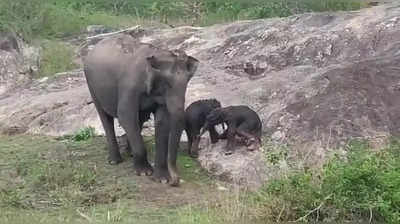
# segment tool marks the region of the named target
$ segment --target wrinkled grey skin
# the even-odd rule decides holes
[[[261,146],[262,124],[261,120],[257,113],[247,106],[243,105],[239,105],[237,106],[230,106],[222,108],[213,109],[206,118],[206,121],[200,132],[200,136],[204,134],[205,131],[218,124],[225,123],[228,125],[227,130],[223,134],[219,136],[219,139],[227,139],[227,143],[225,155],[231,155],[237,143],[243,144],[244,143],[249,151],[252,151],[260,148]]]
[[[168,182],[173,186],[180,184],[176,166],[177,150],[184,125],[184,111],[185,95],[188,83],[197,69],[199,61],[181,51],[173,52],[157,48],[149,44],[140,43],[127,34],[100,41],[84,60],[84,70],[89,90],[105,131],[109,150],[109,164],[117,164],[122,161],[114,130],[114,118],[118,118],[119,122],[126,132],[128,141],[132,149],[134,168],[137,175],[153,175],[154,179],[164,183]],[[143,123],[148,120],[151,113],[155,114],[155,122],[156,153],[154,171],[147,159],[147,154],[141,132]]]

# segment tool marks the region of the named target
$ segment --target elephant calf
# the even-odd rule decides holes
[[[109,152],[109,164],[117,164],[122,161],[114,130],[114,118],[118,118],[119,122],[125,131],[132,151],[134,166],[137,175],[151,175],[160,182],[169,182],[173,186],[179,185],[179,178],[176,167],[177,151],[184,125],[184,110],[185,96],[188,83],[197,69],[199,61],[181,51],[171,51],[158,48],[150,44],[140,43],[129,35],[118,35],[118,36],[101,40],[94,47],[84,59],[84,71],[90,93],[106,134]],[[156,150],[154,172],[148,161],[144,143],[141,133],[143,123],[149,118],[152,112],[155,118],[155,130]]]
[[[206,118],[206,121],[201,131],[200,136],[204,134],[205,131],[218,124],[225,123],[228,125],[227,130],[223,134],[218,137],[221,139],[227,139],[226,155],[232,154],[235,146],[238,141],[243,143],[247,146],[248,150],[252,151],[261,147],[261,139],[262,125],[261,120],[256,112],[244,105],[238,106],[229,106],[227,107],[214,109]]]
[[[187,107],[185,111],[185,131],[187,135],[188,139],[188,151],[190,156],[194,158],[198,156],[199,144],[200,137],[199,136],[201,129],[205,123],[207,115],[213,110],[217,108],[221,108],[221,105],[219,101],[215,99],[207,99],[203,100],[199,100],[194,102]],[[218,134],[214,126],[208,128],[212,144],[218,142]]]

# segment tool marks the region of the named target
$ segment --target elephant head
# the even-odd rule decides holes
[[[164,96],[162,98],[168,112],[169,122],[168,153],[168,171],[171,178],[171,185],[178,185],[179,179],[176,168],[177,149],[179,145],[181,133],[184,127],[184,110],[186,90],[188,83],[193,76],[197,69],[199,61],[193,57],[187,55],[182,51],[163,51],[159,51],[155,54],[146,58],[148,64],[147,71],[148,76],[145,85],[147,95],[150,97],[157,96],[155,97]]]
[[[224,109],[222,108],[217,108],[209,112],[211,113],[207,115],[205,124],[203,126],[200,132],[200,135],[198,136],[201,136],[208,130],[212,127],[219,124],[222,124],[224,123]],[[225,129],[224,126],[223,124],[223,128],[224,129]]]

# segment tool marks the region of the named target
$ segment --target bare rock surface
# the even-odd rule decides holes
[[[189,84],[186,105],[200,99],[216,97],[224,106],[246,104],[258,112],[263,122],[264,134],[272,139],[297,145],[303,145],[307,143],[322,142],[328,147],[341,145],[348,139],[354,137],[372,138],[381,136],[398,135],[400,131],[400,2],[391,2],[353,12],[319,13],[310,13],[283,18],[249,21],[241,21],[202,28],[198,27],[181,27],[170,29],[144,29],[135,36],[143,42],[171,49],[182,49],[201,61],[198,71]],[[82,71],[72,71],[46,79],[32,80],[26,72],[33,68],[24,60],[25,56],[21,49],[11,47],[0,47],[0,131],[4,133],[36,133],[52,135],[70,134],[84,126],[93,126],[101,133],[104,133],[91,100]],[[221,145],[209,146],[205,144],[200,154],[200,162],[209,170],[224,179],[227,171],[233,174],[229,177],[243,182],[243,177],[252,177],[244,182],[254,182],[252,171],[244,171],[252,166],[260,167],[264,164],[258,160],[261,154],[238,154],[238,159],[243,165],[233,168],[228,165],[224,157],[219,156]],[[268,177],[259,177],[256,182],[263,180]],[[147,134],[152,134],[151,129],[146,129]],[[216,172],[212,167],[219,167]],[[251,166],[248,162],[257,163]]]
[[[33,73],[37,72],[39,63],[39,49],[34,47],[29,46],[20,40],[17,36],[13,34],[0,32],[0,99],[6,97],[9,91],[22,86],[30,82],[31,76]]]
[[[209,139],[203,139],[200,143],[201,150],[198,159],[202,167],[215,176],[220,180],[232,183],[252,189],[255,189],[262,186],[263,181],[273,177],[273,171],[276,167],[267,165],[266,162],[265,157],[262,151],[248,151],[245,146],[236,148],[234,153],[230,155],[225,155],[226,139],[211,145]]]

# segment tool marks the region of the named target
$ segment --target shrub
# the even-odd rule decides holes
[[[22,34],[27,41],[38,37],[53,38],[64,37],[80,33],[87,25],[94,24],[110,25],[109,21],[103,19],[107,17],[111,19],[111,25],[119,27],[118,19],[111,18],[122,18],[125,26],[127,16],[132,22],[147,20],[158,20],[164,23],[171,23],[198,25],[208,25],[241,19],[253,19],[288,16],[294,14],[313,11],[357,10],[364,6],[361,0],[356,0],[233,0],[226,1],[222,0],[150,0],[146,1],[138,0],[65,0],[1,0],[0,5],[0,30],[13,31]]]
[[[340,159],[336,158],[325,167],[324,172],[323,190],[328,193],[333,195],[331,203],[345,214],[350,212],[350,215],[364,215],[375,214],[378,218],[382,217],[387,223],[400,223],[400,158],[394,155],[391,148],[377,152],[373,152],[366,148],[362,147],[352,147],[349,153],[347,163]]]
[[[37,34],[37,30],[41,28],[42,17],[41,16],[44,9],[44,5],[42,0],[34,0],[30,1],[18,0],[2,0],[0,3],[0,30],[5,31],[9,31],[11,30],[22,34],[25,38],[30,37]]]
[[[400,223],[400,163],[399,150],[400,146],[398,141],[394,141],[386,148],[379,151],[372,151],[365,142],[356,141],[347,146],[348,152],[346,158],[336,157],[329,161],[320,173],[298,172],[286,178],[278,179],[272,181],[256,194],[255,201],[262,209],[256,214],[259,218],[271,220],[290,221],[296,220],[311,221],[365,221],[369,220],[382,221],[389,223]],[[270,204],[271,198],[279,202],[279,206]]]
[[[63,43],[56,41],[48,41],[42,43],[42,47],[41,58],[39,68],[39,72],[40,76],[48,76],[53,75],[58,72],[62,72],[70,70],[77,68],[77,65],[73,62],[74,52],[72,48]]]
[[[96,134],[95,129],[92,127],[86,127],[82,129],[81,129],[75,134],[72,136],[72,140],[75,141],[84,141],[89,139],[95,136]]]

